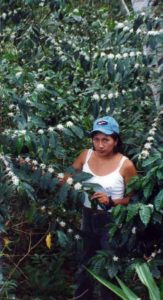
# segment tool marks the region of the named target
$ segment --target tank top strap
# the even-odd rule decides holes
[[[88,149],[85,161],[85,163],[87,163],[89,159],[90,158],[93,151],[92,149]]]
[[[128,159],[129,158],[123,155],[120,161],[118,166],[117,171],[119,171],[122,166],[124,162],[124,161]]]

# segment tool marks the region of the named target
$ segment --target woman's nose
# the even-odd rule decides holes
[[[102,141],[99,141],[99,147],[102,148],[103,148],[104,144]]]

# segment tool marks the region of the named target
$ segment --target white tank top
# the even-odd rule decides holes
[[[125,189],[124,179],[120,173],[119,171],[123,164],[126,159],[129,159],[125,156],[122,156],[122,157],[117,168],[109,174],[102,176],[97,175],[92,172],[88,164],[88,162],[93,152],[92,148],[91,150],[90,148],[87,153],[86,159],[84,164],[83,165],[83,172],[86,172],[91,174],[93,175],[89,180],[85,181],[91,183],[96,183],[102,186],[102,187],[101,191],[106,192],[107,195],[112,197],[112,200],[115,201],[117,200],[115,199],[119,199],[123,198]],[[84,206],[89,207],[91,207],[91,204],[88,198],[88,194],[86,192],[85,203],[84,201]],[[98,209],[101,209],[100,205],[99,207],[98,205]]]

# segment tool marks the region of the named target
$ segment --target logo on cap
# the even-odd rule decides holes
[[[106,121],[100,120],[102,121],[97,122],[97,125],[107,125],[109,123]]]

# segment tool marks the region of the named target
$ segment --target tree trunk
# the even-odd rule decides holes
[[[129,16],[130,14],[130,12],[124,0],[119,0],[122,14]]]

